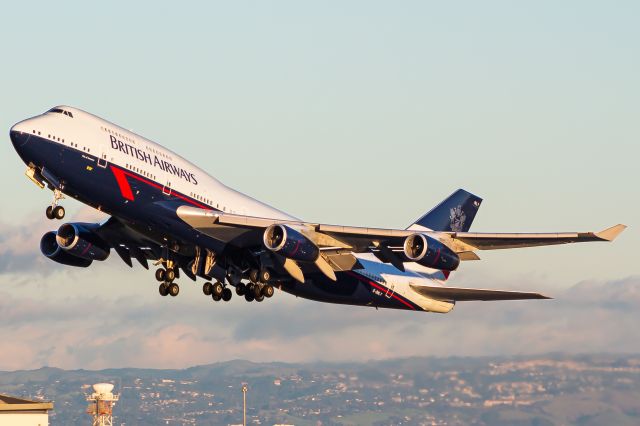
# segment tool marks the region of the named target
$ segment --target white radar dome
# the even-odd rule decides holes
[[[111,393],[114,387],[114,385],[109,383],[99,383],[93,385],[94,392],[98,393],[99,394],[106,394]]]

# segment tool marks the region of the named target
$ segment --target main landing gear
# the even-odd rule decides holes
[[[65,210],[63,206],[58,205],[59,200],[63,199],[64,197],[62,193],[59,189],[54,189],[54,199],[51,205],[47,207],[45,212],[47,218],[51,220],[56,219],[60,220],[64,218],[65,214]]]
[[[269,298],[273,296],[275,292],[274,287],[268,282],[271,278],[271,270],[264,268],[260,270],[254,269],[249,272],[249,278],[251,282],[248,284],[241,283],[236,286],[236,292],[239,296],[243,296],[247,302],[255,301],[262,302],[265,298]]]
[[[176,279],[176,273],[173,262],[169,261],[165,261],[166,268],[160,268],[156,270],[155,275],[156,280],[160,282],[159,288],[159,292],[161,296],[171,295],[172,297],[176,297],[179,293],[180,289],[177,283],[172,282]]]
[[[232,293],[230,289],[220,282],[211,283],[207,281],[203,286],[203,293],[207,296],[211,296],[214,301],[218,301],[222,300],[226,302],[230,301],[232,297]]]

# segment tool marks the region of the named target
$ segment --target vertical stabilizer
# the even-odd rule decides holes
[[[469,230],[482,201],[482,199],[462,189],[459,189],[407,228],[409,230],[423,230],[465,232]]]

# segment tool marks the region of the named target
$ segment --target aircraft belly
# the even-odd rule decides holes
[[[338,280],[335,282],[319,274],[308,277],[305,283],[291,282],[282,284],[282,290],[297,296],[321,302],[372,307],[422,311],[423,309],[402,295],[397,293],[380,283],[375,282],[353,271],[336,273]]]

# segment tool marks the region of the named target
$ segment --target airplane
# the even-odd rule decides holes
[[[176,280],[183,275],[192,280],[203,278],[202,292],[216,301],[230,301],[234,292],[249,302],[260,302],[273,296],[276,289],[304,298],[322,302],[438,313],[449,313],[457,302],[550,298],[540,293],[453,287],[447,285],[448,278],[461,262],[479,260],[477,251],[597,241],[613,241],[626,227],[620,224],[599,232],[526,233],[479,233],[468,232],[483,199],[462,189],[456,191],[405,229],[357,227],[305,222],[228,187],[179,155],[141,136],[80,109],[67,106],[56,106],[42,114],[19,122],[10,128],[10,138],[17,153],[27,166],[26,176],[39,187],[53,191],[53,200],[45,212],[48,219],[62,220],[66,214],[60,200],[68,196],[109,215],[103,223],[68,222],[43,235],[40,244],[42,254],[53,261],[73,267],[89,267],[93,261],[105,261],[113,250],[131,268],[134,259],[148,270],[150,261],[159,268],[154,273],[162,296],[178,296],[180,288]]]

